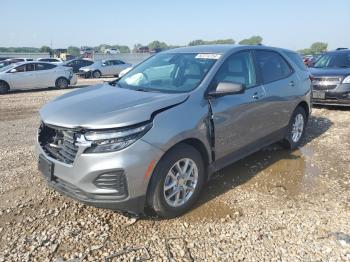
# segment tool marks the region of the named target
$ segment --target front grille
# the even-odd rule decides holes
[[[107,189],[111,189],[116,190],[118,191],[118,195],[122,196],[123,195],[127,195],[127,183],[125,174],[123,170],[119,170],[117,171],[110,172],[108,173],[104,173],[100,175],[95,179],[94,183],[98,188]]]
[[[42,123],[39,129],[39,134],[38,140],[40,145],[45,152],[51,157],[55,159],[64,163],[71,164],[74,162],[78,149],[78,148],[75,144],[75,135],[74,131],[62,129],[49,126]]]
[[[341,82],[341,78],[339,77],[315,77],[313,80],[313,89],[316,90],[331,90],[336,88],[340,83]]]

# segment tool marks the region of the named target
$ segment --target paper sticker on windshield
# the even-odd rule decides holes
[[[200,59],[214,59],[216,60],[220,58],[221,56],[221,54],[206,53],[206,54],[204,53],[202,54],[197,54],[195,58]]]

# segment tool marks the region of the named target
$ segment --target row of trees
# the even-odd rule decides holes
[[[234,44],[236,43],[234,39],[230,38],[231,39],[221,39],[209,41],[202,40],[200,39],[191,41],[188,45],[190,46],[199,45],[221,44]],[[262,44],[263,38],[260,36],[252,36],[252,37],[239,41],[238,43],[242,45],[255,45]]]
[[[48,46],[43,46],[39,48],[31,47],[11,47],[7,48],[3,47],[0,47],[0,52],[10,52],[33,53],[50,53],[52,49]],[[323,42],[315,42],[308,48],[297,51],[305,55],[321,53],[327,51],[328,44]],[[227,39],[210,40],[210,41],[199,39],[189,42],[188,46],[200,45],[221,44],[235,44],[236,42],[234,39],[231,38]],[[90,47],[95,50],[101,52],[104,50],[112,48],[118,49],[122,53],[130,53],[130,48],[125,45],[117,45],[101,44],[95,47]],[[169,49],[179,47],[174,45],[169,45],[163,42],[156,40],[150,43],[146,46],[149,50],[160,49]],[[237,42],[242,45],[255,45],[262,44],[263,40],[262,36],[254,36]],[[69,46],[67,49],[68,53],[75,56],[79,56],[80,52],[80,48],[75,46]],[[133,50],[135,51],[142,47],[146,47],[141,44],[135,44]]]
[[[315,42],[308,48],[302,49],[297,52],[299,52],[305,55],[310,55],[319,54],[324,52],[327,51],[328,45],[327,43],[321,42]]]

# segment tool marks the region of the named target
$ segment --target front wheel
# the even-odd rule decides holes
[[[194,148],[186,144],[180,144],[171,149],[160,161],[153,173],[147,198],[148,204],[159,216],[169,218],[178,216],[189,210],[198,198],[205,181],[205,167],[200,153]]]
[[[292,117],[291,117],[288,129],[288,132],[286,137],[285,140],[287,143],[289,148],[292,150],[296,149],[299,146],[304,135],[307,122],[307,117],[305,111],[302,107],[297,107],[293,113]]]

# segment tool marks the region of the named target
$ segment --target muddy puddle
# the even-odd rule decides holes
[[[218,200],[218,197],[228,191],[238,187],[245,190],[254,190],[269,194],[274,194],[278,196],[282,194],[290,197],[294,197],[302,193],[307,193],[320,189],[320,183],[318,178],[322,171],[312,163],[311,159],[314,154],[314,149],[310,146],[305,146],[293,152],[284,149],[277,145],[272,145],[240,161],[231,165],[216,173],[213,178],[204,189],[198,205],[184,217],[190,220],[221,219],[241,212],[233,206],[230,206]]]

